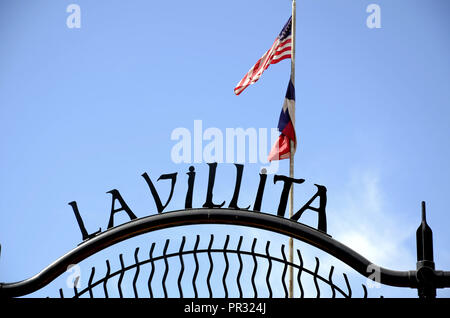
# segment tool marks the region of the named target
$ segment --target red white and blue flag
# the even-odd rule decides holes
[[[292,17],[290,17],[288,21],[283,28],[280,33],[275,40],[272,46],[256,63],[247,73],[237,85],[234,90],[235,94],[238,95],[246,88],[250,85],[255,83],[261,76],[264,71],[268,68],[270,64],[275,64],[283,60],[291,57],[292,48],[291,44],[292,40],[292,36],[291,32],[292,26]]]
[[[296,136],[294,127],[295,119],[295,89],[291,79],[288,86],[285,99],[283,105],[278,124],[278,129],[281,133],[278,139],[275,143],[270,152],[268,158],[269,161],[286,159],[290,158],[291,152],[295,153],[296,140]],[[291,139],[294,143],[294,147],[295,148],[291,149]]]

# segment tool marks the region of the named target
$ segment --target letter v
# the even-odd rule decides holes
[[[161,213],[167,206],[172,198],[176,181],[177,173],[168,174],[164,174],[159,177],[157,181],[161,180],[170,179],[171,179],[171,188],[169,196],[165,204],[163,206],[162,204],[158,193],[147,173],[145,173],[141,175],[144,178],[147,183],[149,187],[157,207],[158,213]]]

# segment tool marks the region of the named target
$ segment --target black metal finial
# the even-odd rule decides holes
[[[417,279],[419,284],[418,291],[419,298],[436,298],[435,275],[435,267],[433,255],[433,246],[432,231],[426,221],[426,209],[425,202],[422,200],[422,221],[416,233],[417,247]]]
[[[426,206],[424,201],[422,201],[422,218],[421,223],[416,233],[417,247],[417,261],[426,261],[433,262],[434,257],[433,256],[433,247],[432,230],[428,225],[426,221]]]
[[[422,206],[422,222],[426,222],[426,206],[425,201],[423,201],[421,202]]]

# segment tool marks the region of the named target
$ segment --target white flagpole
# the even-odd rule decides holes
[[[292,48],[291,57],[291,80],[295,89],[295,40],[296,18],[296,0],[292,0],[292,25],[291,30],[292,40],[291,44]],[[290,178],[294,178],[294,155],[293,151],[294,147],[294,143],[291,139],[290,144],[290,163],[289,174]],[[291,265],[289,268],[289,297],[293,299],[293,268]],[[290,191],[289,212],[290,219],[293,215],[293,201],[293,189],[294,185],[292,184]],[[289,239],[289,262],[293,264],[293,239],[291,236]],[[295,101],[294,103],[294,114],[292,114],[293,125],[295,130]]]

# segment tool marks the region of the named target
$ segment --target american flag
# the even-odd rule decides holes
[[[256,63],[248,72],[237,85],[234,90],[235,94],[238,95],[246,88],[250,85],[256,82],[261,76],[264,71],[268,68],[270,64],[275,64],[283,60],[291,57],[291,53],[292,49],[291,44],[292,37],[291,36],[292,21],[292,17],[290,17],[271,47]]]

